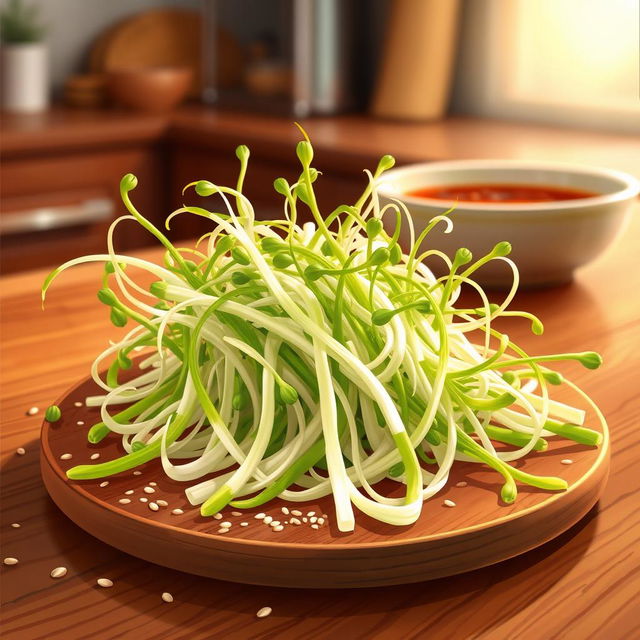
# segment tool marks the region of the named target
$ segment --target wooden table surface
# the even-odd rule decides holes
[[[1,566],[4,640],[104,638],[181,638],[192,640],[208,638],[416,638],[567,639],[606,638],[610,640],[640,638],[640,618],[637,612],[640,578],[639,555],[640,511],[637,498],[640,440],[637,436],[637,415],[640,408],[637,375],[640,368],[640,277],[638,267],[640,220],[637,216],[615,249],[579,273],[574,284],[551,290],[526,292],[518,297],[518,306],[540,314],[547,329],[542,338],[513,333],[523,346],[539,352],[597,350],[603,354],[605,365],[595,373],[573,366],[574,377],[600,405],[610,422],[613,456],[609,484],[601,501],[584,520],[557,539],[529,553],[492,567],[436,581],[381,589],[305,591],[247,586],[205,579],[151,565],[104,545],[69,522],[48,498],[40,478],[38,435],[42,415],[26,416],[29,406],[45,407],[76,381],[87,375],[90,362],[115,330],[109,325],[105,308],[96,301],[100,269],[82,266],[67,274],[52,287],[45,313],[40,310],[39,291],[43,271],[4,278],[0,284],[2,312],[2,554],[20,559],[16,566]],[[48,574],[56,566],[67,566],[67,577],[54,581]],[[94,585],[99,576],[114,580],[113,589],[102,589]],[[263,606],[273,607],[271,616],[258,620],[254,614]],[[176,600],[171,604],[162,603],[160,594],[169,590]],[[20,445],[27,450],[22,457],[15,453]]]

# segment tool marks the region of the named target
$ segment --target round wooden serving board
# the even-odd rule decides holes
[[[291,504],[278,500],[235,517],[227,507],[223,519],[204,518],[185,500],[184,489],[189,485],[167,479],[157,459],[139,468],[143,473],[134,476],[133,470],[107,478],[109,486],[99,487],[104,480],[69,481],[64,472],[74,465],[91,463],[90,455],[100,453],[99,463],[123,454],[120,438],[112,435],[96,446],[86,442],[87,427],[100,420],[98,410],[74,405],[99,391],[90,379],[76,386],[58,402],[63,418],[55,424],[43,423],[41,442],[41,472],[48,492],[63,512],[75,523],[100,540],[142,559],[186,572],[236,582],[285,587],[355,588],[417,582],[465,572],[513,557],[556,537],[583,517],[598,500],[606,482],[609,466],[609,436],[607,432],[599,449],[551,438],[548,451],[530,454],[520,467],[536,474],[561,476],[570,483],[567,492],[551,493],[520,485],[516,503],[507,506],[499,500],[500,476],[478,464],[456,463],[446,489],[425,503],[421,517],[415,524],[405,527],[387,526],[356,511],[356,530],[351,533],[340,533],[335,525],[331,497],[311,503]],[[327,513],[327,523],[315,530],[309,523],[287,525],[278,533],[253,516],[261,511],[282,522],[291,518],[281,511],[283,505],[317,517]],[[153,513],[140,498],[167,500],[168,505]],[[223,520],[233,523],[228,533],[217,533]],[[151,482],[157,483],[153,495],[142,490]],[[443,505],[445,498],[456,502],[455,508]],[[180,516],[171,514],[176,507],[185,510]],[[64,453],[72,453],[72,459],[60,460]],[[121,498],[131,498],[130,504],[119,504]],[[560,463],[569,457],[574,464]],[[454,486],[463,480],[468,486]]]

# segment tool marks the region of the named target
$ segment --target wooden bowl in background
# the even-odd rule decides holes
[[[176,107],[186,96],[191,86],[193,75],[193,70],[187,67],[159,67],[142,69],[121,69],[108,72],[107,77],[107,90],[114,103],[120,106],[140,111],[151,112],[166,112]]]

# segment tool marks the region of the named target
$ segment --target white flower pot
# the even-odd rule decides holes
[[[27,43],[23,44],[10,44],[0,47],[1,72],[2,84],[2,106],[4,110],[16,112],[36,112],[46,109],[49,103],[48,52],[46,45],[42,43]]]

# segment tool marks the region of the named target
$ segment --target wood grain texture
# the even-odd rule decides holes
[[[518,297],[517,306],[540,314],[547,328],[544,337],[526,335],[527,326],[514,324],[511,336],[535,352],[594,348],[603,354],[605,365],[597,373],[570,367],[571,374],[603,408],[611,427],[612,462],[609,483],[601,500],[582,521],[558,538],[526,554],[491,567],[456,576],[413,585],[356,590],[295,590],[248,586],[201,578],[149,564],[105,545],[72,524],[49,500],[39,475],[39,429],[42,417],[25,415],[30,405],[44,407],[87,373],[91,359],[115,333],[102,306],[94,304],[100,269],[81,266],[52,287],[45,314],[41,311],[38,291],[44,272],[7,277],[0,282],[2,354],[2,519],[1,524],[3,555],[18,557],[19,565],[1,567],[3,637],[8,640],[106,638],[336,638],[473,638],[530,640],[603,638],[627,640],[640,636],[640,620],[636,614],[640,579],[638,555],[640,524],[637,495],[637,463],[640,451],[637,429],[639,400],[637,373],[640,368],[640,309],[637,247],[640,236],[640,219],[636,216],[621,243],[594,264],[578,272],[575,283],[554,290],[525,292]],[[70,569],[65,579],[51,580],[48,572],[60,564]],[[95,587],[95,579],[104,576],[115,581],[112,590]],[[272,615],[259,621],[254,613],[263,606],[273,607]],[[169,590],[176,600],[171,605],[163,603],[159,594]],[[18,446],[26,447],[25,456],[14,454]],[[9,527],[12,522],[22,523],[20,530]]]
[[[98,408],[75,407],[74,403],[102,392],[90,378],[77,385],[56,402],[62,412],[62,419],[53,424],[43,421],[40,460],[43,480],[52,499],[74,522],[99,539],[142,559],[190,573],[237,582],[282,587],[358,588],[420,582],[488,566],[530,550],[566,531],[590,510],[603,492],[609,468],[609,435],[606,431],[601,447],[588,447],[553,438],[547,451],[528,456],[518,467],[532,474],[561,476],[570,484],[567,492],[553,493],[522,487],[515,503],[507,506],[499,500],[501,476],[473,463],[455,463],[446,489],[425,504],[420,520],[408,527],[389,526],[357,512],[355,532],[343,533],[335,527],[333,502],[330,496],[314,502],[296,503],[274,500],[261,507],[240,512],[230,507],[220,512],[221,519],[203,518],[186,500],[183,489],[190,485],[166,478],[158,459],[141,466],[139,477],[128,471],[108,477],[108,486],[101,486],[103,479],[79,482],[66,479],[65,470],[78,464],[91,464],[90,455],[98,453],[102,462],[124,455],[119,436],[108,437],[98,445],[88,444],[85,435],[88,426],[101,420]],[[302,524],[287,526],[279,533],[253,517],[261,511],[279,522],[289,522],[281,507],[302,511]],[[394,482],[376,488],[385,495],[398,496],[402,493]],[[311,529],[308,516],[327,516],[327,524],[318,529]],[[147,505],[158,498],[169,503],[153,513]],[[220,522],[232,522],[230,532],[219,534]],[[142,491],[149,481],[158,483],[151,495]],[[443,499],[454,500],[456,508],[444,506]],[[172,508],[183,508],[184,514],[172,515]],[[570,456],[573,464],[564,466],[560,461]],[[467,487],[454,487],[464,479]]]

